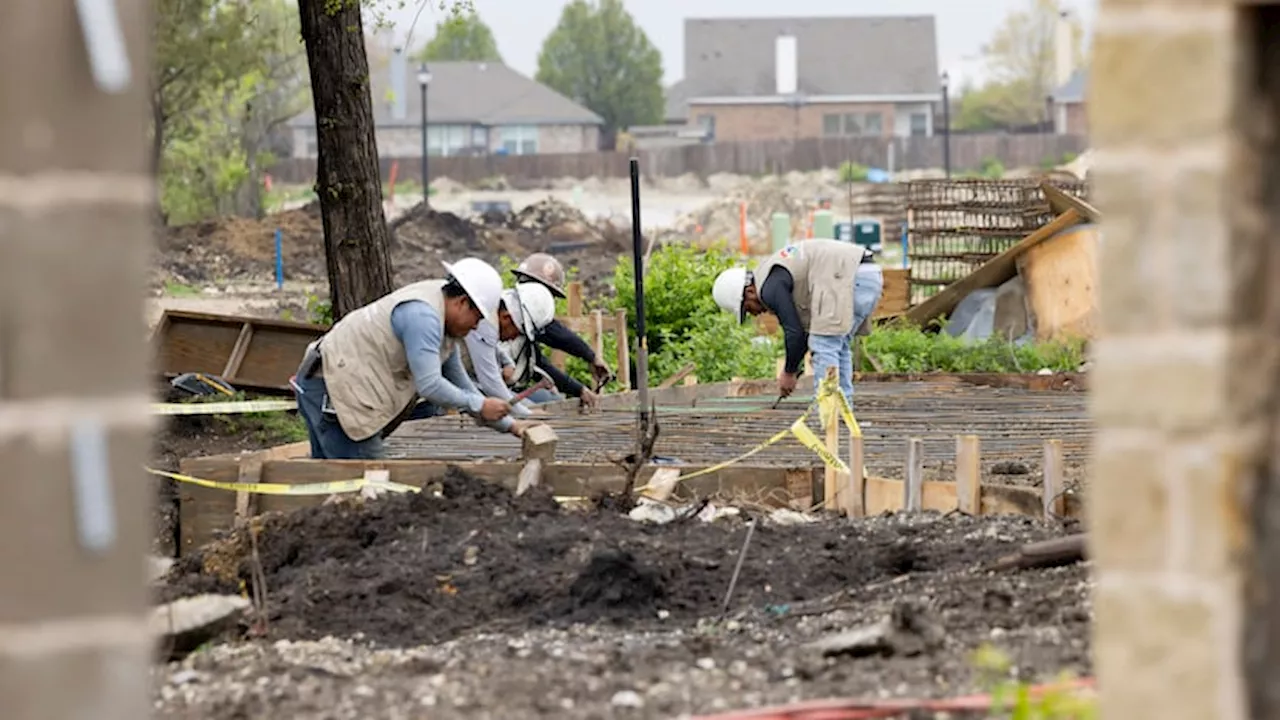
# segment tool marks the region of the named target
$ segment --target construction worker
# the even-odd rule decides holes
[[[493,267],[477,258],[465,258],[453,264],[444,263],[447,279],[422,281],[404,287],[343,317],[321,338],[308,347],[293,383],[300,411],[308,427],[313,459],[378,459],[383,457],[383,438],[405,419],[429,416],[451,407],[473,416],[491,428],[521,436],[528,424],[509,417],[510,405],[502,399],[484,397],[472,383],[462,365],[456,346],[481,322],[496,323],[502,288],[501,277]],[[426,407],[417,407],[420,398]]]
[[[591,368],[596,390],[603,386],[612,376],[612,372],[584,340],[558,320],[553,319],[536,337],[536,342],[523,342],[518,338],[506,348],[517,366],[515,373],[517,378],[523,377],[527,383],[536,375],[530,368],[535,367],[552,379],[559,390],[571,397],[579,397],[586,406],[594,406],[599,398],[595,390],[589,389],[556,367],[538,351],[538,343],[581,359]],[[557,298],[567,298],[564,289],[566,274],[562,264],[552,256],[544,253],[534,253],[523,260],[513,271],[518,285],[535,284],[543,286]],[[553,392],[540,390],[530,396],[530,401],[538,403],[559,399]],[[519,352],[531,353],[532,366],[525,357],[528,368],[521,370]]]
[[[503,291],[496,326],[482,323],[467,335],[465,343],[461,348],[463,364],[481,392],[488,396],[511,402],[516,395],[508,386],[507,378],[513,376],[515,363],[501,344],[522,337],[530,342],[535,341],[537,334],[555,319],[555,301],[549,289],[537,284],[528,283]],[[536,413],[526,401],[512,404],[512,417],[526,418]],[[506,367],[511,367],[512,372],[503,374]]]
[[[866,323],[877,304],[883,289],[883,274],[871,253],[861,246],[829,239],[811,239],[784,247],[762,262],[753,273],[741,267],[724,270],[715,280],[712,291],[717,304],[743,322],[747,314],[755,316],[770,310],[776,315],[784,333],[786,355],[783,370],[778,376],[779,396],[789,396],[795,389],[806,349],[811,352],[816,393],[828,367],[837,366],[840,389],[852,403],[852,343],[856,332]]]

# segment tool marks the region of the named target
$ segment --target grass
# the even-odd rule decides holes
[[[1085,360],[1084,343],[1031,342],[1019,344],[996,337],[980,342],[971,342],[942,333],[928,333],[905,322],[897,322],[879,326],[861,341],[865,352],[875,356],[884,372],[907,373],[947,372],[954,373],[1033,373],[1045,369],[1057,372],[1074,372]]]
[[[308,433],[305,422],[297,412],[274,411],[221,415],[212,416],[221,424],[227,434],[246,434],[252,436],[256,442],[264,446],[270,446],[303,441],[308,439]],[[237,392],[231,395],[215,395],[193,396],[186,402],[201,403],[243,402],[255,400],[242,392]]]
[[[163,293],[170,297],[193,297],[200,295],[200,290],[196,287],[171,280],[165,280]]]
[[[1069,672],[1060,675],[1058,683],[1035,696],[1031,692],[1031,685],[1010,679],[1012,663],[1008,656],[990,645],[985,645],[975,651],[972,661],[993,701],[993,717],[1015,720],[1093,720],[1098,714],[1095,698],[1075,691],[1068,685],[1075,679]]]

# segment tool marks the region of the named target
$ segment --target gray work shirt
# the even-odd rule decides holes
[[[484,395],[510,402],[516,395],[506,384],[502,376],[503,363],[510,364],[510,359],[500,346],[498,329],[491,324],[481,322],[465,339],[476,385]],[[531,417],[530,407],[524,401],[512,405],[512,415],[518,418]]]

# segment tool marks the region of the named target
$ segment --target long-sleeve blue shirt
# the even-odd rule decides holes
[[[399,304],[391,313],[391,323],[393,331],[404,347],[409,366],[419,397],[427,402],[442,408],[452,407],[478,418],[485,398],[467,375],[457,349],[442,360],[440,351],[444,338],[444,325],[439,313],[427,303],[415,299]],[[499,431],[509,431],[513,422],[509,416],[485,425]]]

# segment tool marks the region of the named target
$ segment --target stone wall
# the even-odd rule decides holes
[[[152,487],[141,470],[151,445],[147,367],[149,360],[141,309],[151,244],[154,190],[148,153],[151,3],[144,0],[118,0],[110,5],[122,24],[132,73],[126,90],[112,94],[101,91],[92,80],[74,0],[7,0],[0,25],[0,181],[0,464],[5,494],[0,509],[0,714],[7,720],[135,720],[149,716],[149,654],[145,553],[151,534]],[[77,517],[79,503],[89,512]]]
[[[1244,11],[1228,0],[1102,0],[1096,31],[1088,104],[1089,128],[1097,154],[1093,172],[1096,203],[1105,216],[1101,269],[1102,333],[1095,346],[1096,366],[1091,392],[1098,429],[1089,502],[1096,586],[1095,651],[1103,718],[1229,719],[1276,717],[1275,708],[1257,705],[1258,688],[1245,682],[1245,669],[1278,654],[1273,603],[1249,589],[1249,567],[1276,542],[1251,516],[1251,506],[1273,483],[1275,365],[1280,271],[1263,208],[1279,206],[1274,174],[1277,94],[1258,83],[1259,34],[1251,30],[1257,10]],[[1268,658],[1246,657],[1246,636],[1269,640]],[[1280,583],[1275,566],[1253,574],[1257,582]]]

